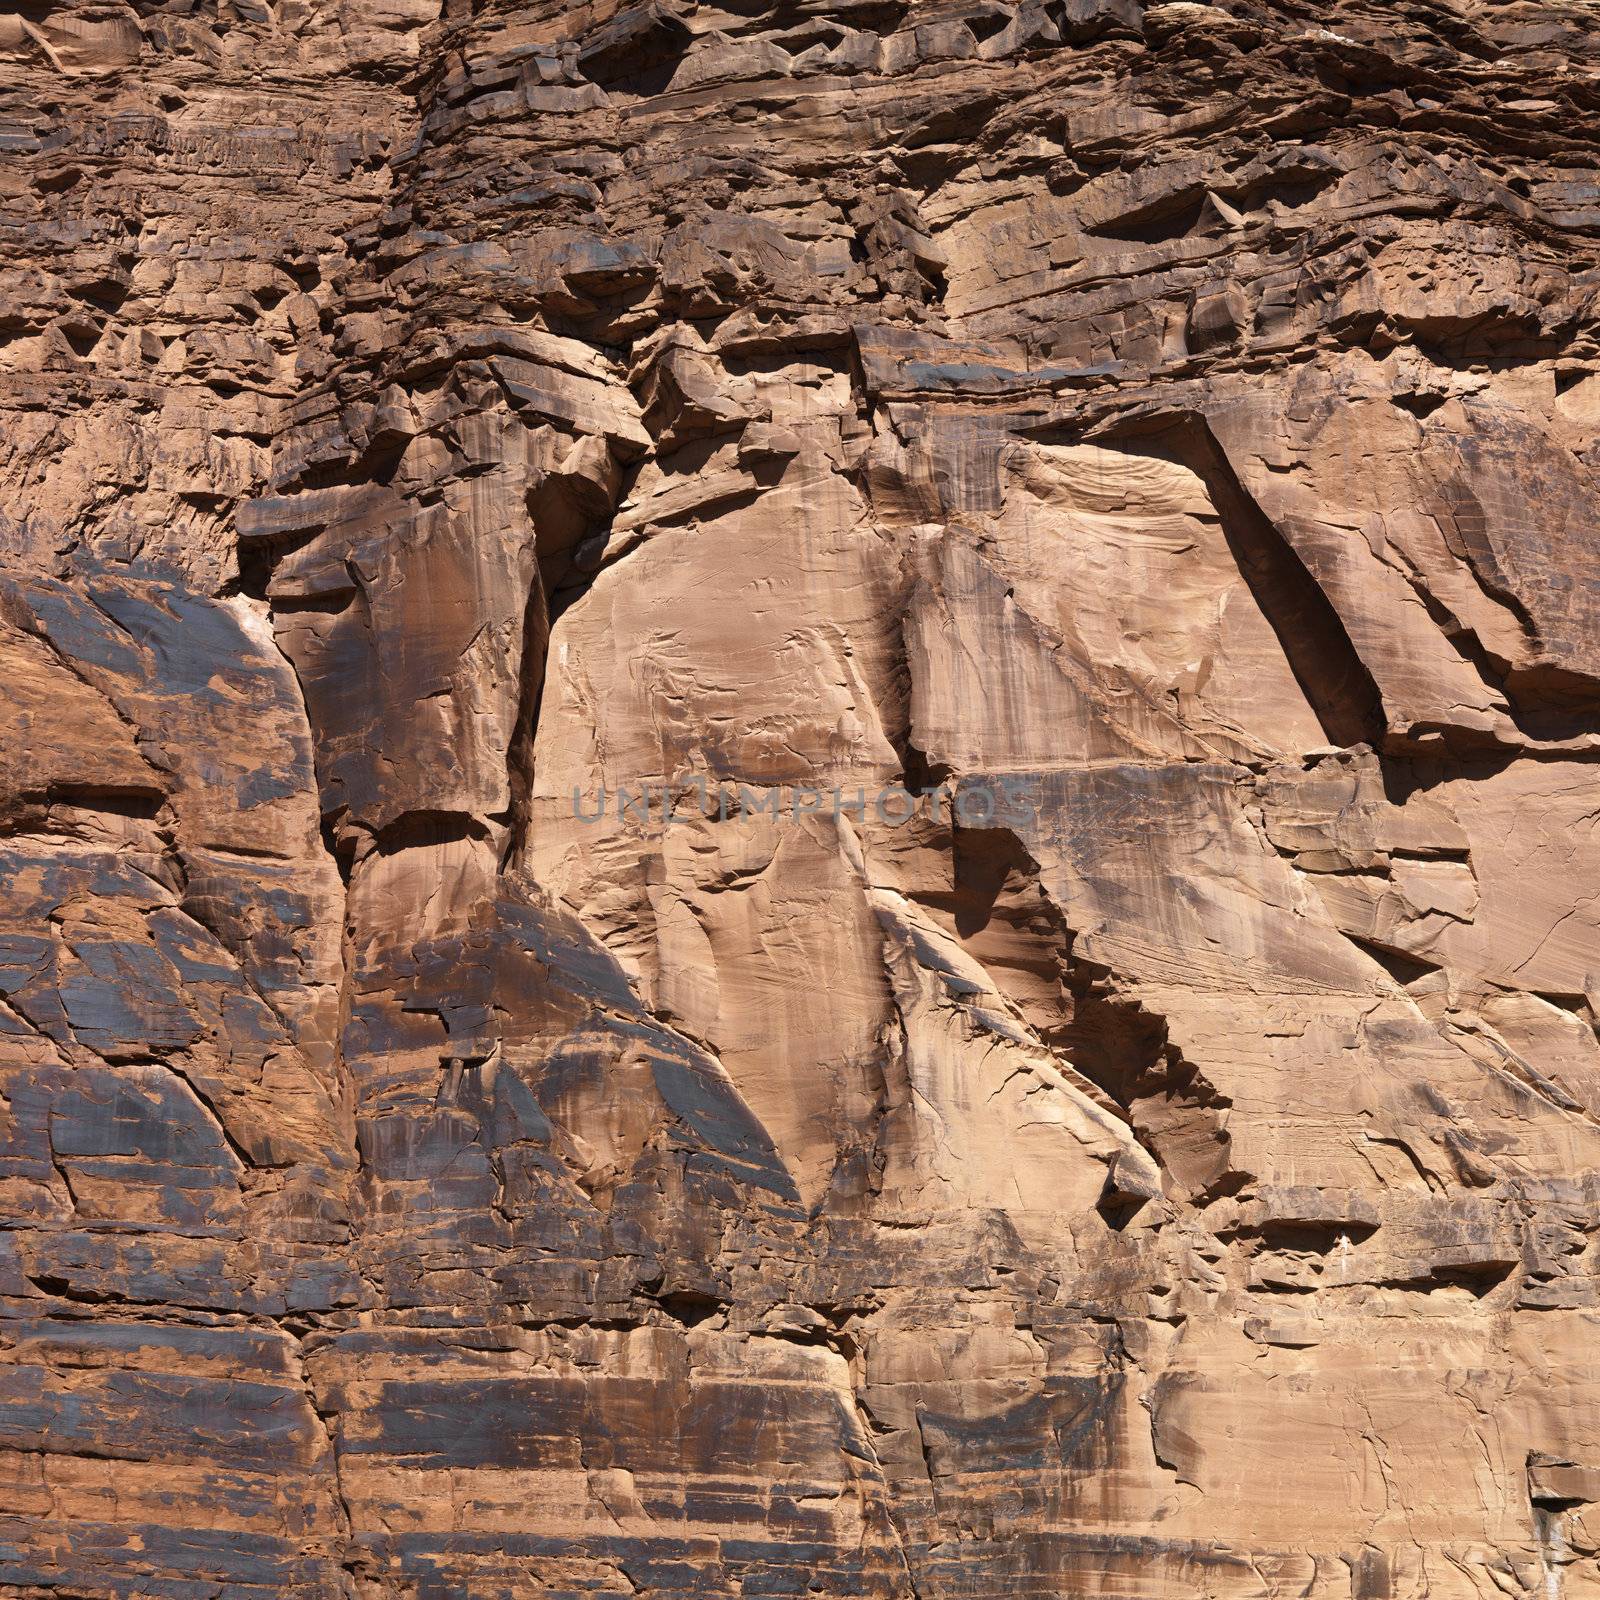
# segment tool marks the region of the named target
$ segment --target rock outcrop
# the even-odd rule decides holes
[[[0,1594],[22,1597],[829,1597],[1427,1600],[1600,1596],[1600,21],[1592,0],[783,0],[591,0],[19,0],[0,21],[0,822]]]

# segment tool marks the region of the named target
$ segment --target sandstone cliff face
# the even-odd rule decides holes
[[[0,744],[0,1594],[79,1597],[1081,1597],[1354,1600],[1600,1595],[1600,183],[1600,15],[1588,1],[797,0],[786,5],[437,0],[22,0],[0,18],[0,632],[7,726]]]

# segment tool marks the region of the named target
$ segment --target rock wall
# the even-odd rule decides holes
[[[0,19],[0,853],[0,1594],[22,1597],[1043,1600],[1473,1600],[1600,1595],[1600,11],[1533,0],[726,0],[18,0]]]

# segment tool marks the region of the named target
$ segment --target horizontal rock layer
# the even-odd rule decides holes
[[[0,1594],[36,1597],[1048,1597],[1395,1600],[1600,1595],[1600,254],[1600,19],[1589,1],[790,0],[766,6],[667,0],[28,0],[0,19],[0,711]]]

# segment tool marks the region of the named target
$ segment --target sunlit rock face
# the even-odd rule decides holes
[[[505,0],[29,0],[0,18],[0,902],[0,1596],[182,1600],[780,1600],[1569,1600],[1600,1592],[1600,15],[1587,0],[1265,0],[546,4]]]

